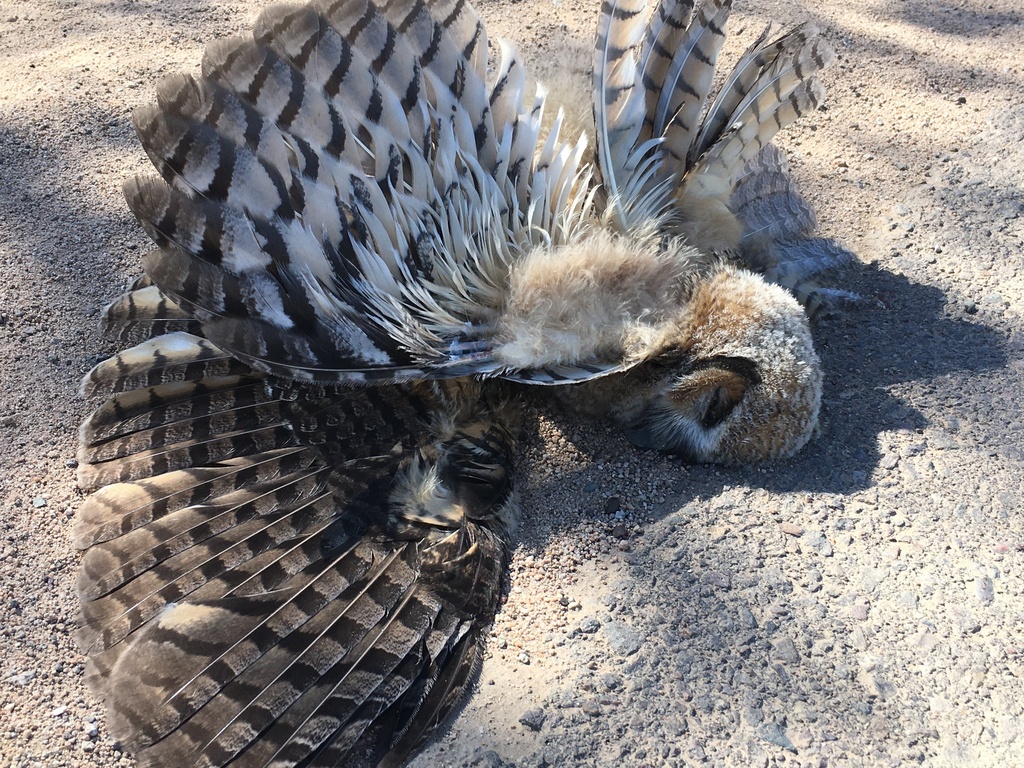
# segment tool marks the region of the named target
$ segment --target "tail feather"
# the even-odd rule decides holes
[[[723,179],[731,191],[747,163],[781,130],[802,114],[817,107],[823,96],[823,88],[814,76],[834,59],[834,54],[814,25],[808,23],[797,28],[772,43],[756,48],[745,55],[710,110],[705,126],[690,150],[693,174],[709,174]]]
[[[661,94],[661,87],[666,81],[672,62],[674,53],[679,50],[680,43],[691,21],[695,4],[694,0],[662,0],[656,7],[648,23],[640,60],[640,68],[642,75],[646,99],[646,116],[647,134],[643,138],[652,138],[654,117]]]
[[[778,132],[801,116],[816,109],[824,98],[824,88],[817,80],[795,84],[785,97],[774,95],[768,90],[762,91],[758,99],[746,106],[734,124],[734,128],[709,150],[707,154],[699,161],[697,173],[705,173],[725,179],[727,188],[733,187],[747,162],[754,158]],[[775,85],[766,85],[765,89],[773,89]]]
[[[731,11],[731,0],[712,0],[702,5],[673,50],[672,62],[668,68],[652,118],[654,136],[664,136],[663,153],[668,160],[670,173],[673,178],[681,178],[686,169],[688,151],[701,126],[701,116],[712,84],[718,54],[725,40],[725,26]]]
[[[606,3],[601,16],[595,60],[595,111],[598,142],[598,165],[610,201],[620,192],[625,169],[632,171],[635,199],[624,207],[642,214],[631,226],[655,223],[685,237],[703,250],[722,253],[736,248],[746,232],[732,205],[732,197],[749,165],[780,129],[819,105],[824,90],[815,76],[835,57],[813,24],[805,24],[768,43],[768,28],[745,51],[710,103],[717,58],[725,39],[725,28],[732,6],[731,0],[708,0],[695,11],[691,0],[660,0],[648,24],[641,44],[637,38],[639,6],[620,9],[615,2]],[[634,132],[632,116],[638,104],[644,121],[642,130]]]
[[[691,163],[708,149],[715,139],[729,128],[729,121],[762,72],[776,60],[784,47],[784,38],[767,45],[763,45],[772,27],[769,23],[760,35],[745,51],[727,78],[722,84],[714,101],[708,108],[698,133],[687,149],[687,160]]]
[[[605,197],[606,213],[617,228],[623,232],[631,226],[626,208],[634,197],[626,191],[632,187],[631,178],[641,159],[635,147],[646,117],[645,102],[636,61],[636,50],[643,40],[646,27],[645,0],[604,0],[599,19],[593,71],[594,103],[598,161]]]

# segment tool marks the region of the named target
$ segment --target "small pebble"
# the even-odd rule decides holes
[[[604,630],[610,646],[614,652],[624,656],[629,656],[637,652],[642,644],[642,636],[635,630],[622,622],[612,622],[605,625]]]
[[[538,707],[529,709],[520,716],[519,723],[536,732],[540,730],[546,718],[546,715],[543,709]]]
[[[594,717],[598,716],[602,714],[602,709],[599,702],[595,699],[586,699],[582,702],[581,707],[584,713],[589,716]]]
[[[615,690],[622,686],[622,679],[616,675],[611,673],[602,673],[599,678],[604,687],[610,690]]]
[[[792,664],[799,662],[800,658],[793,640],[788,637],[783,637],[774,645],[774,656],[781,661]]]
[[[721,571],[708,571],[704,577],[706,583],[721,589],[729,589],[731,586],[731,578],[729,574]]]
[[[779,524],[780,530],[784,533],[791,536],[801,536],[804,532],[803,526],[790,522],[783,522]]]
[[[11,676],[7,678],[8,682],[12,683],[15,685],[22,686],[27,685],[36,678],[36,672],[29,670]]]
[[[796,754],[797,749],[782,727],[778,724],[774,722],[767,722],[756,728],[756,733],[760,738],[769,743],[787,750]]]
[[[822,531],[815,530],[809,532],[802,538],[807,547],[816,552],[824,557],[831,557],[834,553],[833,547]]]
[[[991,604],[994,600],[994,587],[992,579],[988,577],[981,577],[974,580],[974,593],[978,600],[985,604]]]

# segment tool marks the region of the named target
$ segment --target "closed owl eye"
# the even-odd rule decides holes
[[[708,430],[721,424],[742,400],[748,388],[761,381],[756,364],[749,359],[734,357],[721,357],[702,361],[695,366],[692,375],[693,389],[705,391],[705,406],[700,419],[701,426]]]
[[[705,429],[710,429],[722,423],[738,404],[739,400],[730,397],[727,387],[717,387],[711,392],[707,408],[701,420],[701,424]]]
[[[679,410],[700,421],[703,427],[710,428],[722,422],[742,399],[748,388],[761,382],[757,366],[751,359],[735,357],[716,357],[699,361],[693,364],[679,376],[666,396]]]

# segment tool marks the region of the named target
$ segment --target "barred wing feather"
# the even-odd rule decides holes
[[[639,213],[624,223],[627,230],[649,225],[652,220],[667,231],[678,218],[688,217],[686,194],[727,203],[747,165],[779,130],[820,103],[823,90],[815,75],[835,57],[813,24],[804,24],[768,43],[768,29],[748,48],[711,100],[718,55],[725,39],[725,28],[732,6],[731,0],[707,0],[695,10],[693,0],[660,0],[646,24],[642,1],[607,0],[602,9],[595,63],[595,109],[598,148],[597,160],[607,199],[613,199],[623,185],[621,180],[633,171],[631,197],[623,206]],[[670,194],[682,186],[684,193]]]
[[[200,323],[210,341],[261,371],[319,383],[391,381],[502,372],[492,355],[489,335],[511,266],[533,243],[556,244],[570,236],[590,201],[581,145],[564,144],[555,132],[539,147],[541,95],[531,107],[523,105],[522,63],[507,48],[493,85],[485,85],[486,37],[482,23],[467,4],[351,1],[270,8],[261,16],[252,39],[232,38],[208,46],[201,79],[173,75],[160,85],[156,105],[137,111],[137,131],[160,176],[135,178],[124,188],[129,205],[160,247],[145,265],[155,284]]]
[[[400,762],[449,713],[471,684],[480,658],[482,634],[497,606],[508,549],[513,414],[497,394],[472,382],[337,390],[270,380],[201,336],[181,331],[159,335],[102,363],[86,377],[85,388],[108,397],[81,427],[80,485],[95,491],[82,507],[73,540],[85,553],[79,579],[83,619],[78,638],[91,657],[86,677],[107,701],[111,730],[146,765],[374,765]],[[167,297],[147,285],[114,302],[106,315],[116,334],[123,323],[159,332],[166,316],[181,314]]]

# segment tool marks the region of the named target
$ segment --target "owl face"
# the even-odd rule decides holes
[[[766,283],[758,276],[728,267],[700,287],[675,320],[665,328],[657,353],[625,375],[598,380],[574,389],[571,399],[578,409],[593,414],[599,410],[619,425],[628,439],[640,447],[680,454],[693,461],[729,464],[748,463],[791,456],[806,444],[816,428],[820,403],[822,375],[805,314],[795,299],[782,289]]]
[[[700,288],[665,339],[666,351],[649,363],[648,385],[637,390],[639,396],[623,426],[626,436],[639,446],[683,454],[694,460],[724,463],[748,463],[791,456],[806,444],[816,428],[820,404],[822,373],[805,314],[795,299],[782,289],[765,283],[760,277],[741,270],[726,269]]]

